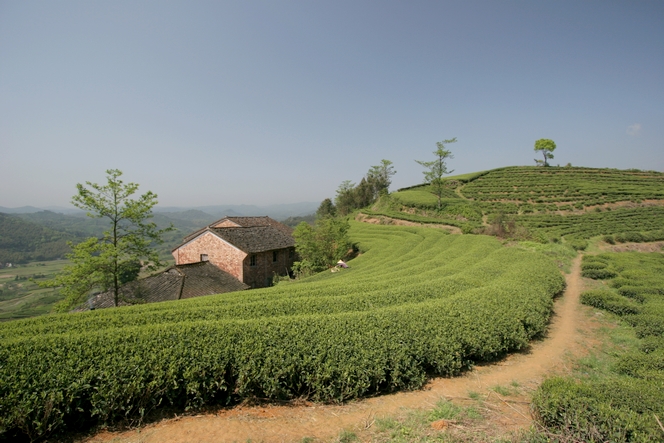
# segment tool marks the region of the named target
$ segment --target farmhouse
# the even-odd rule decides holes
[[[294,241],[291,228],[268,217],[225,217],[187,236],[181,245],[172,250],[176,265],[181,265],[202,262],[208,262],[233,276],[238,280],[254,288],[270,286],[274,274],[285,275],[289,273],[295,258]]]

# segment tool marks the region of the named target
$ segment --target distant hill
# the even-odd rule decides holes
[[[279,204],[262,206],[250,205],[219,205],[201,206],[192,208],[172,207],[156,207],[155,212],[179,213],[190,210],[195,210],[204,212],[213,216],[215,220],[228,216],[268,216],[280,221],[290,217],[305,216],[315,213],[320,203],[321,202],[303,202],[291,204]]]
[[[22,218],[20,216],[0,213],[0,263],[24,263],[37,260],[51,260],[61,258],[70,251],[67,241],[80,241],[84,237],[49,228]]]
[[[16,214],[29,213],[38,212],[42,210],[42,209],[31,206],[27,206],[16,208],[9,208],[1,206],[0,207],[0,213],[9,214]]]

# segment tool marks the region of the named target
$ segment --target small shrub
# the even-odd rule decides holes
[[[644,289],[646,290],[650,288],[628,286],[623,286],[618,289],[619,294],[625,297],[631,298],[643,304],[646,298],[644,294],[648,293]]]
[[[636,314],[640,312],[639,307],[633,301],[609,291],[603,290],[592,290],[584,292],[581,296],[581,302],[584,304],[608,311],[621,316],[623,315]]]
[[[610,279],[616,277],[617,273],[607,269],[589,269],[582,271],[582,276],[584,277],[598,280],[599,279]]]

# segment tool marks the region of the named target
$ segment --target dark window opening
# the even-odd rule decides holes
[[[250,258],[250,266],[256,266],[257,262],[257,258],[256,255],[251,255]]]
[[[294,249],[290,248],[292,249],[289,249],[289,258],[292,259],[294,258]]]
[[[273,262],[277,262],[278,260],[278,251],[273,251]]]

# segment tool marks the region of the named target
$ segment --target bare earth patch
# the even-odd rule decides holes
[[[409,226],[420,227],[425,227],[443,229],[448,231],[452,234],[463,234],[460,228],[454,226],[443,224],[437,224],[421,223],[398,219],[385,216],[372,217],[365,214],[359,213],[356,218],[357,221],[363,222],[371,224],[384,225]]]
[[[287,405],[269,404],[254,406],[240,406],[200,415],[177,417],[124,432],[102,432],[81,441],[88,443],[121,443],[230,442],[258,441],[271,442],[297,442],[309,437],[313,441],[334,441],[343,430],[355,433],[362,441],[374,440],[376,436],[374,425],[376,418],[399,417],[413,410],[432,409],[440,399],[448,399],[460,405],[469,405],[480,397],[483,419],[471,428],[452,424],[430,432],[451,432],[460,437],[498,436],[530,426],[532,422],[529,408],[531,395],[546,376],[568,372],[574,359],[586,354],[597,342],[592,339],[592,333],[598,326],[587,308],[580,305],[579,299],[583,283],[580,274],[580,255],[574,261],[571,273],[567,277],[567,288],[563,296],[556,300],[552,320],[546,337],[533,343],[525,352],[514,354],[496,363],[480,365],[458,377],[432,379],[421,391],[403,392],[355,401],[344,405],[332,405],[294,402]]]
[[[664,241],[658,241],[660,242],[638,243],[626,243],[615,245],[605,244],[601,244],[599,248],[603,251],[618,252],[664,252]]]

